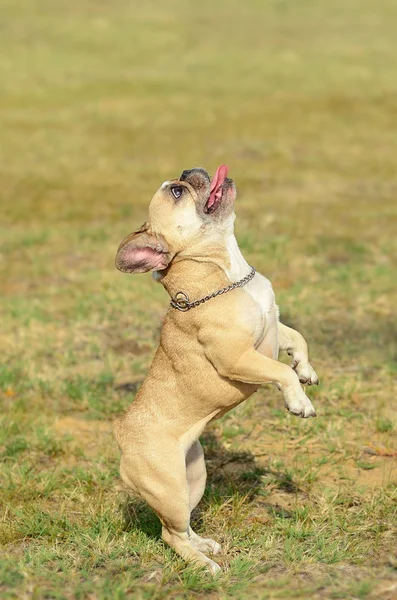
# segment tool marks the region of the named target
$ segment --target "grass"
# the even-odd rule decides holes
[[[397,348],[395,265],[397,254],[396,159],[396,4],[390,0],[335,2],[272,0],[268,2],[153,2],[27,1],[4,1],[0,61],[3,90],[0,100],[0,252],[2,355],[0,370],[0,543],[0,596],[6,599],[249,598],[394,599],[396,595],[396,394]],[[223,543],[222,572],[215,580],[185,564],[160,542],[158,522],[146,506],[125,496],[118,477],[118,452],[111,433],[111,420],[132,401],[153,357],[167,303],[166,293],[147,276],[126,277],[116,272],[112,262],[119,241],[145,220],[148,201],[161,182],[199,164],[212,171],[226,161],[238,186],[237,235],[246,258],[273,281],[283,320],[306,335],[322,386],[309,390],[319,417],[306,423],[285,413],[278,390],[267,388],[211,426],[204,438],[209,474],[208,489],[195,519],[195,527]]]

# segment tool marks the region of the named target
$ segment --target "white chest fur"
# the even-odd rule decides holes
[[[275,298],[271,283],[268,279],[259,273],[256,273],[255,277],[247,284],[244,286],[244,290],[250,295],[255,304],[255,310],[248,317],[253,319],[254,323],[254,335],[256,344],[261,343],[268,333],[272,333],[274,338],[275,329],[278,319],[278,308],[275,302]],[[235,236],[231,235],[227,241],[227,246],[230,262],[230,267],[227,271],[228,276],[232,282],[238,281],[247,275],[251,268],[242,255],[237,243]],[[276,338],[271,345],[277,346]]]

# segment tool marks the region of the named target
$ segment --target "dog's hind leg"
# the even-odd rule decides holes
[[[308,346],[303,336],[295,330],[279,322],[278,323],[278,333],[279,349],[288,352],[286,353],[292,357],[292,362],[291,366],[296,372],[301,383],[308,385],[318,384],[319,381],[316,373],[310,364],[308,352]]]
[[[203,449],[198,439],[188,451],[186,457],[186,472],[189,488],[190,510],[192,511],[199,503],[204,493],[206,482],[206,470]],[[194,546],[199,550],[213,554],[218,554],[221,550],[221,546],[216,542],[209,538],[203,538],[196,534],[189,526],[189,537]]]
[[[203,449],[199,440],[197,440],[191,446],[186,455],[186,472],[189,489],[190,507],[191,511],[198,505],[205,491],[206,480],[207,476]]]
[[[214,574],[220,570],[219,566],[196,547],[189,534],[190,511],[189,490],[186,474],[185,454],[182,447],[174,440],[162,440],[151,444],[150,454],[141,453],[130,455],[123,453],[120,469],[121,475],[127,486],[138,491],[140,496],[145,500],[158,515],[162,523],[162,540],[184,559],[206,567]]]

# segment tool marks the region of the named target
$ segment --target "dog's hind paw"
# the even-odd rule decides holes
[[[212,574],[212,575],[216,575],[221,569],[220,565],[210,559],[208,559],[208,564],[207,562],[208,568]]]
[[[208,538],[204,538],[198,535],[190,529],[190,533],[189,538],[193,546],[202,552],[207,552],[211,554],[216,555],[221,552],[221,545],[212,539]]]

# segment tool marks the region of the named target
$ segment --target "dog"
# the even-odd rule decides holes
[[[293,414],[304,418],[316,416],[315,409],[300,384],[318,384],[318,377],[309,362],[307,343],[300,333],[282,324],[270,281],[250,267],[240,252],[234,233],[236,189],[225,165],[220,165],[211,181],[206,169],[198,168],[183,171],[179,179],[164,182],[150,202],[148,220],[139,230],[129,235],[121,242],[116,255],[116,268],[125,273],[145,273],[152,270],[154,278],[162,284],[172,300],[162,328],[160,342],[148,374],[131,406],[114,424],[114,433],[121,452],[120,475],[128,490],[146,500],[162,522],[162,539],[187,561],[192,561],[216,573],[221,567],[206,554],[218,555],[222,548],[214,540],[197,535],[190,526],[190,514],[203,497],[206,481],[206,468],[199,438],[208,422],[223,415],[249,397],[263,384],[275,383],[283,395],[286,408]],[[292,367],[278,361],[279,350],[285,350],[292,358]]]

